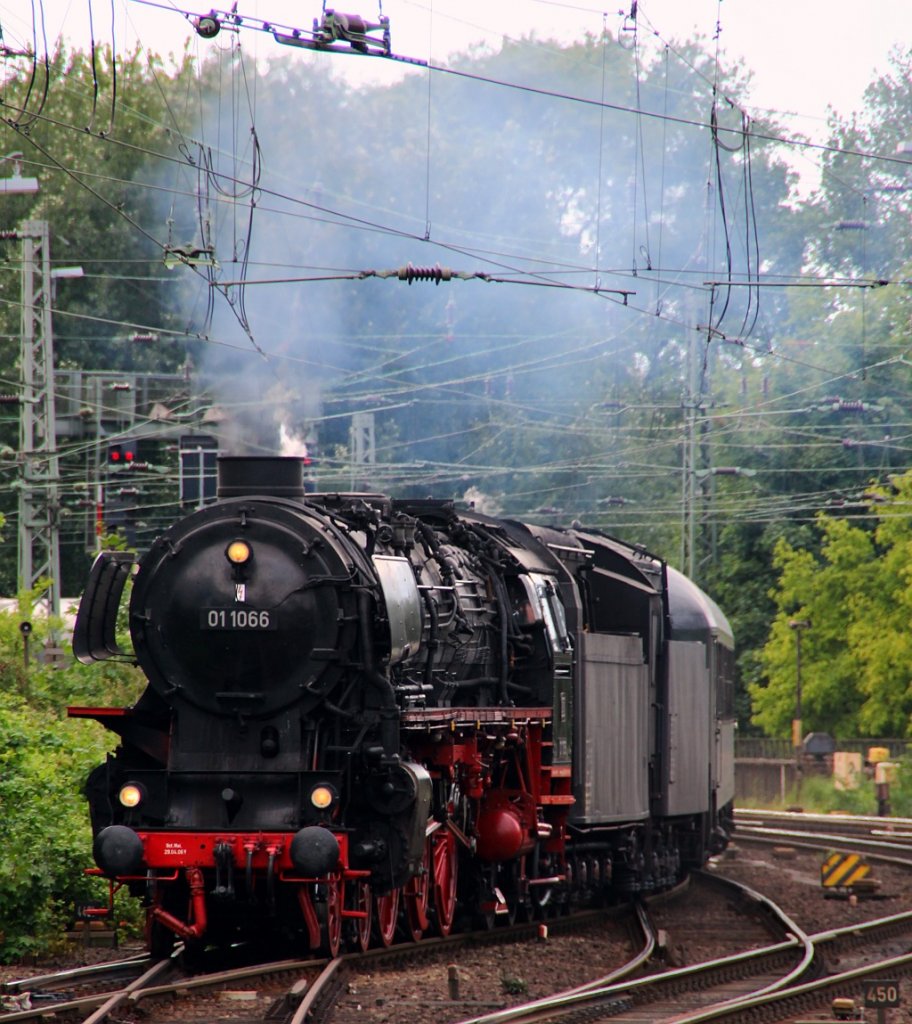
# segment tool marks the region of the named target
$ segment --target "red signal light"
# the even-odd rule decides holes
[[[132,463],[135,458],[135,453],[132,448],[122,444],[114,444],[108,446],[107,460],[109,464],[116,465],[124,463]]]

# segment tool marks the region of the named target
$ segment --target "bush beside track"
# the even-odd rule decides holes
[[[71,662],[69,656],[63,667],[55,668],[41,663],[37,656],[48,640],[49,624],[32,611],[32,603],[26,595],[16,611],[0,613],[0,846],[0,962],[8,963],[37,954],[46,955],[61,943],[78,903],[99,899],[99,883],[83,878],[83,869],[91,863],[91,836],[81,791],[89,771],[105,756],[111,737],[64,718],[68,702],[102,703],[113,699],[128,703],[140,689],[139,675],[128,665],[106,665],[102,673]],[[29,663],[26,669],[20,624],[31,621],[33,629],[29,639]],[[51,628],[62,629],[62,623],[51,623]]]

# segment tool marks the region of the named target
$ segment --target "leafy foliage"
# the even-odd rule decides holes
[[[32,614],[31,601],[25,594],[18,613],[0,613],[0,807],[0,844],[5,852],[0,862],[0,960],[9,961],[58,940],[64,924],[72,919],[76,903],[100,900],[99,883],[87,880],[82,871],[92,864],[90,828],[81,789],[90,770],[105,759],[109,736],[86,722],[66,719],[66,703],[125,704],[141,690],[137,671],[125,666],[106,666],[100,671],[75,664],[59,670],[40,663],[35,657],[60,623],[49,624]],[[19,622],[32,621],[29,665],[26,669]]]
[[[35,196],[14,195],[4,200],[4,228],[36,220],[49,224],[51,269],[76,266],[84,272],[78,280],[55,279],[52,296],[55,363],[58,369],[173,372],[186,358],[185,347],[167,343],[144,347],[131,340],[139,329],[185,330],[175,281],[163,281],[162,246],[167,240],[167,210],[158,181],[163,167],[174,161],[188,120],[181,94],[193,76],[189,59],[167,69],[161,60],[140,51],[114,56],[108,49],[89,54],[58,47],[47,67],[9,64],[0,87],[0,134],[7,150],[23,153],[23,174],[39,179],[40,192]],[[0,277],[0,391],[13,394],[20,380],[21,242],[7,238],[0,242],[6,270]],[[59,445],[64,500],[85,497],[88,458],[97,459],[89,428]],[[73,594],[84,580],[87,567],[86,530],[68,506],[62,520],[63,592]],[[17,589],[15,533],[0,548],[0,591],[11,594]],[[0,448],[18,449],[18,416],[0,418]],[[80,397],[66,393],[88,425],[105,420],[103,409],[80,407]],[[15,512],[16,490],[3,488],[0,512]],[[0,467],[7,474],[18,470],[19,462],[6,460]],[[85,515],[85,504],[75,506]]]
[[[875,816],[883,813],[878,797],[878,787],[872,770],[866,770],[860,777],[855,788],[838,788],[833,777],[825,774],[805,774],[799,791],[794,787],[784,795],[783,808],[797,805],[812,813],[833,813]],[[884,795],[892,817],[909,817],[912,813],[912,759],[907,755],[893,761],[895,768],[894,776]]]
[[[801,700],[806,731],[823,730],[839,736],[912,735],[912,640],[908,631],[912,577],[912,526],[906,513],[912,494],[912,473],[894,478],[892,488],[872,489],[872,512],[878,526],[872,533],[843,519],[821,514],[818,524],[823,539],[819,555],[781,541],[775,549],[774,564],[780,576],[773,597],[777,611],[762,657],[769,683],[751,686],[755,720],[771,735],[786,735],[796,704],[798,641],[795,634],[801,632]],[[795,622],[810,622],[810,628],[794,628]]]

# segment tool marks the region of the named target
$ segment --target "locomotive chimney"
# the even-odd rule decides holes
[[[221,499],[248,496],[265,496],[292,499],[303,499],[305,495],[303,462],[301,458],[270,456],[223,456],[218,459],[217,470],[217,497]]]

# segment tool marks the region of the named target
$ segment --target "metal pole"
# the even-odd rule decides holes
[[[27,221],[21,230],[23,249],[22,294],[20,455],[19,523],[19,587],[29,591],[43,580],[50,615],[60,615],[59,494],[59,469],[57,452],[53,353],[49,227],[47,221]]]
[[[799,734],[801,730],[802,710],[801,673],[801,633],[800,629],[796,629],[796,720],[799,725]]]
[[[789,621],[789,628],[794,631],[796,639],[796,712],[793,724],[793,744],[796,748],[801,745],[802,722],[802,694],[801,671],[801,636],[803,631],[811,628],[811,621],[807,619],[798,620],[794,619]]]
[[[796,693],[795,718],[792,725],[792,738],[795,751],[796,785],[796,794],[800,798],[802,779],[802,768],[800,759],[802,738],[802,694],[801,671],[801,642],[802,632],[811,627],[811,620],[790,620],[788,624],[795,634],[796,640]]]
[[[352,443],[351,462],[351,488],[354,492],[357,487],[363,485],[363,478],[372,472],[376,462],[375,439],[375,419],[373,413],[354,413],[352,417],[351,432]]]

